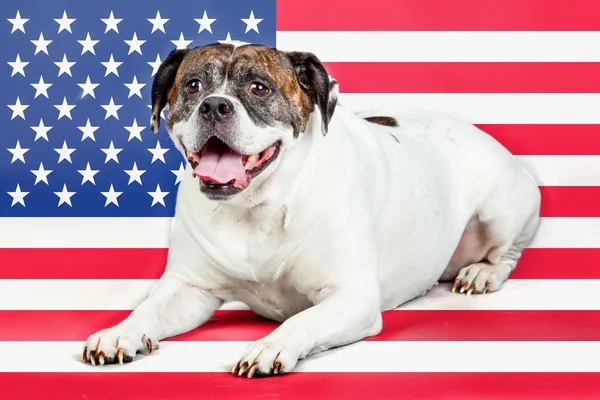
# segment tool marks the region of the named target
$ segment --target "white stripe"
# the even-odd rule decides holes
[[[600,94],[592,93],[561,93],[557,94],[535,93],[344,93],[344,88],[340,87],[341,93],[339,99],[340,104],[355,112],[394,108],[437,112],[452,115],[473,124],[600,124],[600,112],[598,111],[600,103]]]
[[[554,61],[559,62],[600,61],[600,32],[594,31],[283,31],[276,34],[277,48],[286,51],[307,51],[312,52],[323,61],[338,62],[471,62],[482,61],[543,62]]]
[[[116,218],[112,219],[106,218],[0,218],[0,248],[167,248],[171,218]],[[540,227],[530,247],[553,248],[600,248],[600,218],[542,218]],[[592,179],[593,170],[585,174]],[[549,179],[542,173],[543,179]],[[86,263],[82,262],[83,269]],[[532,165],[537,165],[535,160]]]
[[[600,342],[526,342],[512,341],[508,342],[490,341],[473,342],[469,341],[439,341],[391,342],[361,341],[353,344],[308,357],[298,363],[294,372],[498,372],[600,372],[600,365],[594,355],[600,353]],[[94,367],[81,361],[83,342],[29,342],[0,342],[0,372],[225,372],[229,372],[251,342],[247,341],[213,342],[162,342],[161,349],[150,355],[138,355],[133,362],[123,365],[107,365]]]
[[[530,171],[540,186],[600,186],[600,156],[594,155],[579,155],[575,156],[569,155],[555,155],[551,156],[545,155],[529,155],[525,156],[516,156],[526,169]]]
[[[483,296],[473,295],[469,296],[451,293],[449,284],[441,284],[433,289],[424,296],[403,305],[399,309],[425,310],[600,310],[600,280],[588,279],[530,279],[509,279],[499,291]],[[154,281],[141,279],[103,280],[99,279],[81,280],[56,279],[52,280],[0,280],[0,310],[132,310],[143,300]],[[229,309],[249,309],[243,303],[230,303],[222,308]]]
[[[546,217],[541,220],[540,225],[529,247],[532,248],[600,248],[600,218],[570,218]]]
[[[147,217],[149,218],[0,218],[0,248],[164,248],[168,247],[168,240],[171,227],[172,218]]]

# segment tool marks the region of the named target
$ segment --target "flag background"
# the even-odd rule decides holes
[[[291,398],[566,399],[595,399],[599,398],[600,270],[595,263],[600,253],[600,3],[590,0],[541,2],[534,0],[507,0],[492,3],[474,0],[320,1],[148,1],[133,4],[111,0],[95,3],[27,0],[2,6],[3,62],[0,66],[2,131],[0,137],[0,386],[6,398],[84,399],[101,398]],[[542,222],[535,239],[512,276],[499,293],[468,297],[450,293],[446,284],[434,288],[427,296],[384,314],[384,331],[376,337],[301,361],[293,374],[273,379],[236,379],[227,374],[243,347],[277,326],[252,315],[240,304],[230,304],[200,329],[163,342],[159,352],[124,366],[90,367],[79,362],[81,344],[89,334],[120,321],[137,305],[164,268],[178,177],[184,164],[163,128],[154,136],[148,128],[151,81],[157,56],[163,60],[183,34],[190,47],[227,39],[261,43],[287,50],[314,51],[341,85],[340,103],[356,110],[396,106],[448,112],[470,120],[509,148],[537,178],[543,194]],[[104,21],[111,12],[120,21],[112,31]],[[63,11],[75,21],[59,32]],[[98,43],[82,54],[87,33]],[[124,41],[143,40],[139,53]],[[17,11],[25,21],[22,30],[15,28]],[[167,21],[154,31],[157,12]],[[118,75],[107,72],[112,55]],[[40,43],[40,32],[49,43],[45,54]],[[86,78],[98,86],[86,94]],[[44,96],[40,78],[51,85]]]

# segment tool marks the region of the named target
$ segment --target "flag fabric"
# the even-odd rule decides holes
[[[307,0],[129,2],[110,0],[96,2],[23,0],[2,5],[2,51],[0,103],[0,390],[3,399],[188,398],[382,399],[387,398],[459,399],[600,399],[600,269],[596,265],[600,250],[600,4],[594,0],[505,0],[497,3],[474,0],[372,0],[368,2]],[[542,192],[542,221],[535,238],[507,283],[498,293],[468,296],[453,293],[442,283],[425,296],[384,314],[384,329],[378,336],[302,360],[293,374],[265,379],[234,378],[228,373],[245,346],[269,333],[277,324],[257,317],[240,304],[226,304],[205,327],[162,342],[161,350],[127,365],[94,367],[80,361],[81,344],[90,334],[119,322],[140,302],[164,269],[177,189],[186,165],[162,125],[156,136],[149,130],[151,82],[161,61],[175,48],[187,48],[219,41],[263,43],[283,50],[313,51],[340,84],[340,104],[355,110],[396,107],[447,112],[476,124],[512,151],[537,180]]]

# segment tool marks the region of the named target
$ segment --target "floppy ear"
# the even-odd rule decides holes
[[[286,52],[287,55],[294,67],[299,85],[309,96],[313,102],[319,107],[322,121],[322,134],[326,135],[328,131],[328,125],[333,115],[337,102],[338,85],[336,81],[330,77],[322,64],[314,54],[305,52]]]
[[[156,74],[153,82],[151,95],[152,105],[152,111],[150,127],[153,133],[155,133],[159,130],[160,124],[160,114],[166,105],[167,104],[169,92],[173,85],[176,75],[178,69],[185,56],[189,51],[189,49],[180,49],[172,51],[169,55],[161,64]]]

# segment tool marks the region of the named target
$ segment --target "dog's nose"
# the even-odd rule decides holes
[[[199,109],[200,113],[205,119],[210,120],[222,120],[230,117],[233,113],[234,108],[232,103],[228,99],[221,97],[216,96],[212,96],[205,99],[201,104]]]

